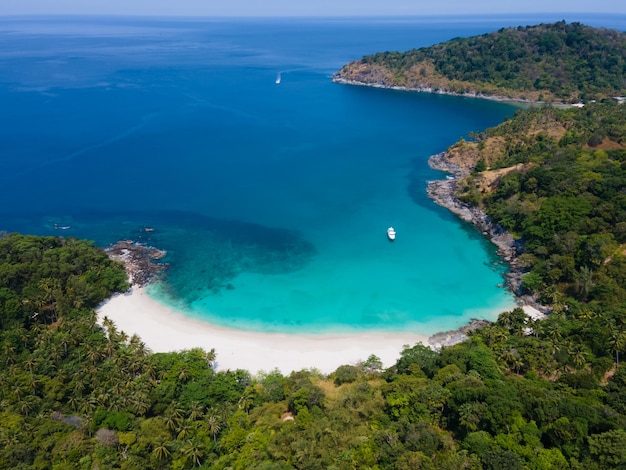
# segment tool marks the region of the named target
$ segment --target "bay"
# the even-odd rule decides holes
[[[332,83],[329,76],[347,62],[381,50],[403,50],[519,24],[520,18],[242,19],[180,19],[71,17],[44,18],[0,18],[0,196],[0,230],[90,238],[103,247],[119,239],[133,239],[168,250],[168,276],[150,291],[153,297],[194,317],[220,325],[247,330],[316,333],[372,330],[433,332],[457,327],[474,317],[492,318],[513,304],[513,297],[501,287],[504,269],[487,240],[425,197],[425,181],[443,176],[427,168],[427,159],[471,132],[498,124],[517,109],[508,104],[473,99],[346,86]],[[592,17],[596,25],[626,24],[619,18]],[[399,233],[394,244],[385,239],[388,225]]]

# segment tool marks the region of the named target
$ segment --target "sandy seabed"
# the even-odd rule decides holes
[[[200,347],[206,350],[215,349],[217,356],[216,366],[218,370],[244,369],[254,374],[278,369],[284,374],[303,369],[315,368],[324,373],[331,373],[341,365],[354,365],[374,354],[380,358],[384,367],[392,366],[399,357],[404,345],[427,344],[428,336],[411,333],[366,333],[321,335],[261,333],[223,328],[188,317],[152,299],[143,288],[134,287],[130,292],[112,297],[97,310],[99,322],[106,316],[128,335],[137,334],[152,352],[169,352]]]

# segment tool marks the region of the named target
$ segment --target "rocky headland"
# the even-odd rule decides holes
[[[521,286],[521,280],[525,270],[519,263],[518,256],[521,251],[521,243],[499,225],[492,222],[486,213],[478,207],[465,203],[456,197],[457,184],[471,174],[470,169],[462,167],[449,159],[446,151],[430,157],[428,163],[431,168],[447,173],[449,176],[442,180],[429,181],[427,187],[427,193],[430,198],[439,205],[448,209],[463,220],[472,224],[497,247],[499,256],[509,265],[509,271],[506,276],[505,286],[516,296],[517,302],[520,306],[529,306],[545,314],[550,310],[546,307],[540,304],[534,296],[524,295]]]
[[[133,286],[142,287],[153,281],[156,275],[167,268],[168,264],[157,262],[164,258],[167,254],[164,250],[160,250],[152,246],[136,242],[132,240],[123,240],[116,243],[105,249],[111,259],[123,262],[129,277],[130,284]]]

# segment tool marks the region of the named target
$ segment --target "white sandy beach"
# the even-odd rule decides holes
[[[277,367],[283,374],[307,368],[315,368],[324,373],[334,372],[339,365],[352,364],[365,360],[372,354],[378,356],[386,367],[392,366],[399,357],[404,344],[412,346],[419,342],[426,344],[428,336],[411,333],[373,333],[330,335],[305,335],[257,333],[223,328],[189,318],[151,299],[142,288],[135,287],[128,293],[115,296],[98,308],[98,316],[100,321],[106,316],[114,322],[118,328],[130,335],[137,334],[153,352],[166,352],[200,347],[206,350],[214,348],[217,354],[217,369],[222,370],[242,368],[254,374],[260,371],[270,371]]]

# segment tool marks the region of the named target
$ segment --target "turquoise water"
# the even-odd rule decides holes
[[[233,328],[289,332],[326,332],[373,330],[433,332],[457,327],[474,317],[493,318],[514,301],[501,286],[503,269],[488,242],[425,197],[425,181],[442,176],[427,168],[427,159],[469,133],[496,124],[515,111],[510,105],[471,99],[406,93],[333,84],[329,76],[348,61],[378,50],[404,50],[519,23],[516,18],[307,20],[176,20],[101,18],[0,18],[0,194],[5,202],[0,209],[0,230],[85,237],[103,246],[128,237],[168,250],[168,276],[150,291],[156,299],[198,318]],[[386,240],[386,228],[392,224],[398,231],[396,243]]]

